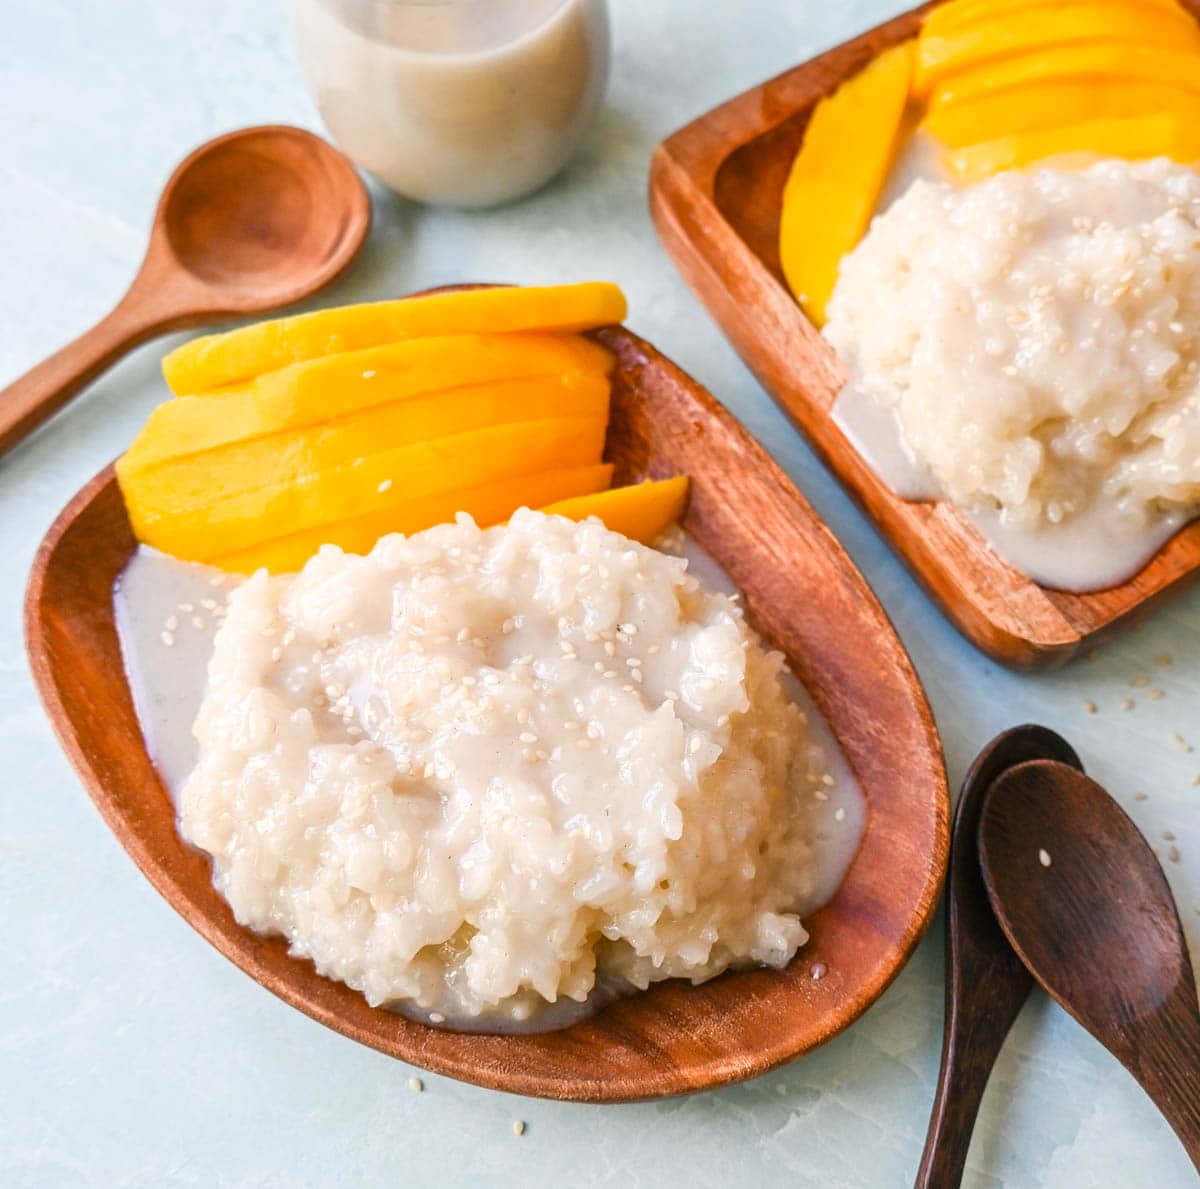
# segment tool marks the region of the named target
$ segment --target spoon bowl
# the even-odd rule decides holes
[[[1101,786],[1070,765],[1041,758],[1009,768],[987,789],[980,817],[979,848],[984,881],[996,919],[1021,960],[1048,993],[1125,1065],[1156,1103],[1200,1169],[1200,1008],[1186,941],[1170,888],[1155,855],[1133,822]]]
[[[10,449],[131,348],[161,333],[231,317],[274,310],[313,294],[345,269],[363,244],[370,225],[370,199],[348,159],[320,138],[299,128],[265,125],[231,133],[201,145],[176,168],[160,197],[143,262],[123,299],[94,327],[0,391],[0,455]]]
[[[363,185],[346,158],[320,138],[286,125],[245,129],[207,143],[183,161],[165,187],[154,229],[169,253],[168,267],[179,267],[203,287],[207,315],[216,301],[229,313],[255,313],[290,304],[330,281],[351,261],[370,224],[369,200]]]

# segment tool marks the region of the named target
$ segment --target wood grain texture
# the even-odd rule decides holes
[[[609,1102],[674,1095],[744,1079],[788,1061],[840,1032],[873,1002],[901,968],[928,924],[944,876],[948,844],[948,798],[940,745],[926,700],[907,655],[876,600],[836,541],[768,456],[709,394],[644,341],[620,327],[596,332],[617,355],[608,451],[620,482],[684,473],[692,477],[692,497],[685,525],[742,586],[751,622],[785,654],[830,723],[866,795],[870,814],[860,850],[837,896],[807,922],[813,937],[786,970],[729,973],[698,988],[672,981],[614,1004],[562,1033],[525,1037],[469,1035],[434,1029],[369,1006],[359,993],[317,975],[310,963],[288,957],[285,942],[242,930],[212,886],[209,860],[179,840],[171,801],[147,757],[122,671],[111,606],[112,585],[135,546],[111,469],[102,473],[72,500],[49,532],[37,556],[27,593],[26,631],[32,669],[58,736],[102,815],[152,884],[202,935],[259,982],[308,1015],[358,1041],[431,1070],[494,1088],[554,1098]],[[811,976],[817,962],[827,969],[818,981]]]
[[[1001,662],[1020,668],[1056,668],[1109,633],[1148,614],[1161,599],[1180,592],[1200,577],[1200,520],[1181,530],[1129,581],[1100,593],[1074,594],[1041,588],[998,557],[965,518],[948,502],[909,502],[895,497],[860,457],[828,415],[845,377],[839,361],[790,295],[780,268],[777,243],[782,188],[814,104],[883,50],[915,34],[926,6],[898,17],[721,105],[671,136],[657,149],[651,167],[649,202],[661,240],[681,272],[764,387],[803,433],[950,619],[978,647]],[[1188,11],[1200,14],[1200,0],[1186,0]]]
[[[288,126],[263,126],[236,131],[201,145],[176,168],[159,199],[144,259],[126,295],[101,322],[0,391],[0,456],[14,446],[129,350],[157,335],[226,318],[278,309],[312,294],[346,269],[364,241],[370,224],[370,199],[350,160],[312,133]]]
[[[917,1189],[950,1189],[961,1181],[977,1114],[995,1061],[1034,981],[1006,939],[991,910],[980,870],[977,839],[980,810],[986,790],[1009,768],[1032,759],[1050,758],[1083,770],[1078,756],[1064,739],[1042,726],[1025,725],[1003,732],[982,750],[965,778],[955,810],[946,898],[946,980],[942,1059],[927,1138],[915,1184]]]
[[[1043,988],[1125,1066],[1160,1109],[1200,1171],[1200,1011],[1189,952],[1170,887],[1156,857],[1134,823],[1104,789],[1069,764],[1037,758],[1008,769],[986,790],[980,815],[978,841],[983,877],[992,909],[1011,945]]]

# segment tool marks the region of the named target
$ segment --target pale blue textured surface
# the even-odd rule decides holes
[[[141,349],[0,466],[0,751],[7,781],[0,807],[0,931],[5,959],[0,995],[0,1184],[7,1186],[745,1185],[900,1186],[911,1184],[925,1128],[941,1042],[941,919],[897,983],[854,1029],[791,1067],[737,1088],[669,1103],[602,1108],[532,1102],[425,1075],[425,1094],[409,1090],[410,1069],[325,1031],[251,982],[191,931],[145,883],[95,813],[53,740],[29,679],[19,624],[24,581],[39,538],[67,497],[120,450],[164,391],[157,370],[162,344]],[[1089,663],[1050,677],[1013,676],[977,655],[941,618],[757,386],[678,277],[655,239],[644,205],[647,160],[658,139],[715,104],[898,10],[898,3],[749,0],[733,5],[616,0],[614,73],[608,108],[577,163],[544,193],[511,208],[477,215],[427,211],[382,198],[368,254],[323,301],[360,300],[468,278],[536,282],[606,277],[621,282],[631,299],[630,323],[707,384],[770,448],[845,544],[891,613],[928,685],[956,785],[975,751],[999,728],[1035,718],[1065,732],[1152,838],[1172,829],[1183,860],[1167,867],[1190,931],[1200,899],[1200,756],[1172,749],[1169,732],[1200,733],[1200,593],[1179,600]],[[109,1],[5,0],[0,43],[0,384],[97,318],[132,275],[159,184],[185,150],[213,133],[268,120],[319,126],[290,54],[281,0]],[[1174,1186],[1194,1183],[1181,1149],[1134,1083],[1040,994],[1022,1015],[987,1096],[967,1178],[972,1186]],[[1129,684],[1141,672],[1166,693],[1159,702]]]

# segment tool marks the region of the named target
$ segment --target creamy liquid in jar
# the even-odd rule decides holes
[[[239,580],[204,566],[178,560],[143,546],[136,551],[114,587],[114,608],[124,664],[148,752],[173,797],[177,797],[197,758],[197,745],[191,728],[204,694],[208,664],[226,599]],[[786,694],[805,712],[811,743],[820,749],[832,780],[827,792],[805,804],[813,863],[811,893],[795,910],[803,921],[832,897],[856,855],[866,824],[868,806],[832,733],[801,683],[784,670]],[[528,1018],[518,1020],[502,1012],[458,1019],[426,1011],[404,1002],[395,1010],[435,1026],[486,1032],[541,1032],[565,1028],[631,991],[627,985],[601,975],[592,993],[581,1003],[562,996],[556,1004],[540,1003]],[[734,594],[735,586],[716,562],[684,534],[673,534],[663,543],[665,551],[687,557],[690,570],[711,590]]]
[[[359,165],[400,194],[419,202],[479,208],[501,203],[531,192],[560,170],[575,149],[603,95],[608,73],[609,27],[605,0],[293,0],[294,27],[300,60],[325,124],[340,147]]]

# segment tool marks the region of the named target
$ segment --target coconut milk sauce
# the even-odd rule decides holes
[[[191,729],[203,698],[208,663],[226,599],[238,580],[208,567],[177,560],[145,546],[138,548],[114,586],[114,612],[127,678],[149,755],[175,799],[196,761],[198,748]],[[833,895],[855,856],[866,824],[867,804],[830,729],[799,680],[787,679],[787,692],[805,713],[815,746],[822,751],[831,784],[809,804],[815,870],[812,896],[795,909],[804,920]],[[478,1031],[546,1031],[568,1027],[631,989],[602,978],[584,1003],[563,999],[547,1006],[538,1001],[524,1020],[514,1020],[510,1014],[455,1020],[401,1005],[402,1013],[438,1026]],[[681,534],[667,542],[667,550],[687,557],[691,571],[711,588],[734,594],[737,589],[718,564],[693,541]]]

